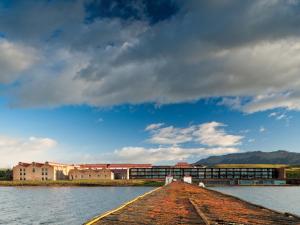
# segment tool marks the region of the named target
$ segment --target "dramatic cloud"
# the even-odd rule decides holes
[[[107,4],[101,1],[27,1],[7,7],[0,4],[0,27],[4,37],[0,49],[0,66],[5,69],[0,72],[0,83],[7,84],[7,92],[16,107],[55,107],[68,104],[86,104],[94,106],[108,106],[127,103],[136,104],[147,102],[164,104],[191,101],[214,97],[225,97],[224,104],[247,113],[252,113],[277,108],[284,108],[288,110],[300,110],[300,35],[298,27],[300,20],[300,3],[296,1],[276,1],[258,0],[244,2],[238,1],[183,1],[161,0],[154,4],[132,1],[124,3],[117,1]],[[28,49],[39,49],[40,62],[34,65]],[[4,43],[18,43],[18,47],[9,47],[15,50],[2,50]],[[23,81],[19,76],[25,70],[31,75]],[[18,86],[6,83],[17,81]],[[164,8],[164,13],[155,9]],[[63,57],[60,52],[66,52]]]
[[[172,126],[168,126],[170,127],[165,127],[159,128],[153,131],[152,132],[152,137],[148,140],[152,143],[157,144],[169,144],[174,145],[182,143],[190,142],[194,140],[193,133],[196,128],[195,126],[191,126],[186,128],[176,128]]]
[[[208,146],[220,146],[224,147],[233,146],[239,145],[241,140],[244,137],[242,136],[225,134],[227,133],[222,129],[219,128],[226,126],[224,124],[216,122],[211,122],[204,124],[200,125],[199,129],[194,132],[194,135],[198,136],[198,140],[199,142]]]
[[[164,124],[159,124],[159,126],[154,129],[149,129],[149,127],[154,127],[154,124],[147,126],[146,130],[151,130],[151,137],[149,140],[151,143],[164,145],[163,144],[175,145],[183,143],[192,142],[200,143],[200,144],[208,146],[219,146],[223,147],[234,146],[239,145],[241,140],[243,136],[227,134],[224,129],[222,129],[225,125],[221,123],[215,122],[211,122],[198,125],[193,125],[186,128],[176,128],[172,126],[164,127],[160,127]]]
[[[20,44],[10,42],[0,37],[0,83],[8,83],[15,80],[21,76],[23,72],[24,72],[32,66],[37,60],[37,52],[32,48],[27,47]]]
[[[54,148],[58,143],[54,140],[49,138],[45,138],[31,137],[27,139],[23,139],[19,138],[4,136],[0,136],[0,167],[4,167],[11,166],[15,164],[19,161],[28,161],[30,162],[36,160],[46,160],[45,153],[46,155],[47,150]]]

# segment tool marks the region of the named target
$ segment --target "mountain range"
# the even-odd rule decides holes
[[[207,158],[203,159],[200,160],[195,163],[195,165],[207,165],[209,166],[219,164],[283,164],[296,165],[300,165],[300,153],[286,151],[284,150],[277,150],[279,151],[267,152],[259,151],[255,151],[240,153],[236,153],[218,156],[211,156]]]

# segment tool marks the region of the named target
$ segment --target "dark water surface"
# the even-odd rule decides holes
[[[0,187],[0,224],[11,225],[51,224],[60,225],[72,225],[81,224],[89,219],[102,213],[115,208],[121,204],[134,198],[137,196],[154,189],[150,187]]]
[[[218,191],[227,194],[232,195],[247,201],[272,209],[283,212],[287,212],[299,215],[300,217],[300,186],[294,186],[292,187],[215,187],[210,189]]]

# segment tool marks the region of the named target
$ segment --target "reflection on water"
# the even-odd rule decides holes
[[[81,224],[91,218],[99,214],[117,207],[124,202],[131,200],[135,197],[153,189],[150,187],[0,187],[0,224],[18,225],[41,224],[53,224],[57,225],[62,224]]]
[[[222,192],[223,193],[235,196],[250,202],[267,207],[268,208],[283,212],[287,212],[299,215],[300,217],[300,186],[295,186],[291,187],[215,187],[210,189]]]

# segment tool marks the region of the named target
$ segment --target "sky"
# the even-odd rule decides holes
[[[247,0],[243,1],[191,0],[39,0],[0,0],[0,167],[9,167],[20,161],[52,161],[68,163],[138,163],[173,164],[179,161],[195,162],[209,156],[249,151],[265,151],[284,150],[299,152],[300,114],[300,2],[295,0]]]

